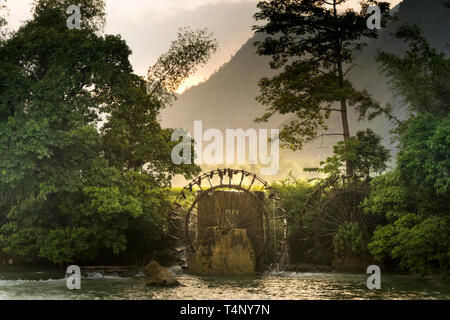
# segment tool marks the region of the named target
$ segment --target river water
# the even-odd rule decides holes
[[[146,288],[143,274],[137,274],[133,277],[103,276],[98,273],[89,274],[81,279],[81,290],[70,290],[66,288],[65,270],[57,269],[49,269],[9,267],[0,267],[0,300],[11,299],[56,299],[60,300],[85,299],[206,299],[220,300],[263,299],[284,299],[288,300],[303,299],[450,299],[450,285],[433,280],[408,275],[390,274],[382,274],[381,283],[381,290],[368,290],[365,284],[368,275],[352,273],[294,273],[290,272],[272,273],[252,277],[224,278],[198,277],[184,274],[180,269],[175,268],[171,269],[177,276],[181,286],[170,288]]]

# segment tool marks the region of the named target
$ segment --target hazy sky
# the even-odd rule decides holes
[[[200,69],[184,84],[182,89],[206,79],[223,64],[243,45],[252,34],[251,27],[255,22],[252,16],[256,11],[256,4],[259,0],[106,0],[107,19],[105,32],[112,34],[121,34],[133,51],[130,59],[136,73],[145,76],[149,66],[155,63],[159,55],[166,51],[171,40],[175,39],[179,28],[187,26],[194,28],[202,28],[207,27],[219,41],[219,50],[211,59],[206,66]],[[21,22],[29,18],[33,0],[7,0],[7,6],[9,10],[9,30],[15,30]],[[360,0],[349,0],[345,6],[357,6]],[[387,0],[393,6],[397,4],[402,0]]]

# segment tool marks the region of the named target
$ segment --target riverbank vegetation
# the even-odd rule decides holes
[[[200,64],[205,63],[218,46],[207,31],[182,30],[170,48],[149,71],[148,80],[134,74],[129,59],[131,51],[121,36],[101,35],[104,1],[86,0],[82,28],[70,30],[66,27],[65,0],[37,0],[32,18],[13,34],[0,34],[0,260],[13,258],[16,263],[87,264],[144,264],[154,258],[160,260],[171,259],[168,218],[179,190],[171,187],[171,179],[176,175],[192,178],[201,171],[196,165],[175,165],[170,158],[172,148],[177,142],[171,141],[172,129],[162,129],[158,118],[160,110],[173,99],[178,85]],[[346,79],[342,67],[352,62],[354,52],[360,49],[359,37],[376,38],[376,32],[365,30],[365,15],[348,11],[345,17],[353,21],[355,29],[337,36],[348,40],[343,47],[332,47],[337,35],[311,38],[300,48],[289,42],[289,37],[259,43],[259,54],[273,55],[275,68],[285,67],[283,72],[271,79],[262,79],[260,101],[269,107],[260,120],[266,120],[276,113],[293,113],[298,117],[282,131],[281,139],[293,150],[318,137],[318,129],[326,129],[326,121],[337,103],[343,116],[343,140],[334,146],[333,155],[308,171],[319,172],[322,178],[306,181],[290,177],[272,184],[288,217],[288,244],[291,263],[329,264],[338,267],[345,261],[378,264],[394,269],[423,275],[432,274],[450,278],[450,63],[448,56],[432,49],[415,26],[402,26],[396,35],[409,46],[403,57],[380,51],[376,60],[390,81],[393,90],[408,111],[408,118],[399,120],[395,115],[396,105],[381,106],[364,91],[358,90]],[[392,169],[387,166],[391,156],[378,135],[368,128],[350,136],[346,115],[349,107],[355,107],[362,117],[372,118],[381,114],[397,125],[391,136],[397,141],[399,150]],[[258,19],[271,21],[260,32],[291,35],[292,28],[286,28],[273,1],[260,3]],[[305,7],[299,13],[312,28],[321,29],[324,22],[331,30],[341,20],[336,16],[330,18],[327,11],[320,11],[322,24],[305,18]],[[0,28],[6,23],[0,17]]]
[[[172,129],[162,129],[158,119],[159,112],[173,96],[174,87],[194,70],[197,65],[204,63],[217,47],[215,40],[205,31],[181,30],[169,49],[149,71],[149,81],[134,74],[129,59],[131,51],[121,36],[102,34],[105,13],[103,0],[83,0],[83,17],[80,29],[68,29],[66,11],[71,2],[62,0],[35,0],[32,18],[0,41],[0,247],[3,255],[12,258],[18,263],[82,264],[96,262],[143,263],[166,247],[166,217],[171,205],[168,189],[172,176],[180,174],[188,178],[200,171],[195,165],[175,165],[171,160],[171,151],[175,143],[171,141]]]
[[[295,118],[282,128],[280,139],[287,147],[296,150],[315,138],[326,135],[341,135],[344,139],[334,147],[334,155],[321,163],[321,167],[305,169],[325,174],[313,188],[296,181],[288,185],[283,182],[275,186],[288,197],[283,201],[290,218],[290,237],[291,257],[300,260],[318,260],[322,262],[343,261],[359,257],[364,261],[377,260],[398,269],[420,274],[437,274],[448,279],[450,268],[450,159],[450,133],[449,129],[450,99],[450,61],[445,53],[439,53],[429,45],[417,26],[401,25],[396,34],[397,40],[406,42],[408,48],[403,57],[379,50],[376,60],[400,102],[383,106],[372,98],[366,90],[359,90],[345,77],[353,67],[353,57],[364,45],[364,40],[378,37],[377,30],[367,30],[365,10],[370,4],[362,1],[360,13],[353,10],[337,11],[342,2],[331,0],[331,8],[315,1],[306,3],[294,1],[261,1],[258,5],[259,12],[255,14],[256,20],[265,23],[254,27],[257,32],[267,34],[266,40],[255,43],[259,54],[271,57],[270,67],[281,70],[279,74],[271,78],[262,78],[259,83],[261,95],[256,99],[266,106],[266,113],[255,121],[266,121],[276,114],[290,114]],[[381,138],[368,129],[350,137],[347,116],[349,105],[363,118],[370,119],[382,115],[397,126],[391,134],[398,143],[399,152],[393,170],[386,171],[390,153],[380,144]],[[340,113],[342,120],[342,132],[327,133],[327,120],[332,112]],[[389,21],[387,3],[378,3],[385,21]],[[403,106],[407,111],[406,119],[399,119],[396,115]]]

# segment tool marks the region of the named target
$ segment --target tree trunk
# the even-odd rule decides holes
[[[344,143],[346,143],[350,138],[349,126],[348,125],[347,106],[346,99],[344,98],[340,100],[341,106],[341,115],[343,131]],[[344,82],[342,68],[342,63],[340,62],[339,61],[338,66],[339,87],[342,88],[344,87]],[[351,162],[348,159],[346,162],[346,175],[348,176],[352,176],[353,174],[353,170]]]
[[[336,7],[337,5],[336,0],[333,0],[333,9],[334,17],[336,25],[336,51],[338,78],[338,83],[340,89],[344,88],[344,77],[342,64],[341,49],[342,45],[340,41],[340,37],[338,25],[337,9]],[[341,115],[343,131],[344,143],[346,143],[350,138],[349,125],[348,127],[347,105],[346,100],[344,97],[341,101]],[[346,162],[346,176],[353,176],[353,170],[351,162],[348,159]]]

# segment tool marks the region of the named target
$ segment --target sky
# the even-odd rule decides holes
[[[191,86],[204,81],[222,65],[227,62],[252,35],[251,27],[256,23],[252,16],[257,11],[256,5],[259,0],[106,0],[106,21],[105,32],[109,34],[120,34],[126,41],[133,52],[130,60],[136,73],[145,76],[149,67],[155,63],[158,57],[167,50],[172,40],[176,39],[178,29],[188,26],[193,29],[206,28],[213,33],[219,43],[219,48],[206,65],[200,68],[179,88],[179,93]],[[18,28],[22,22],[30,18],[33,0],[7,0],[6,4],[9,10],[8,22],[10,31]],[[358,7],[359,0],[347,0],[345,7]],[[387,0],[393,6],[397,4],[402,0]]]

